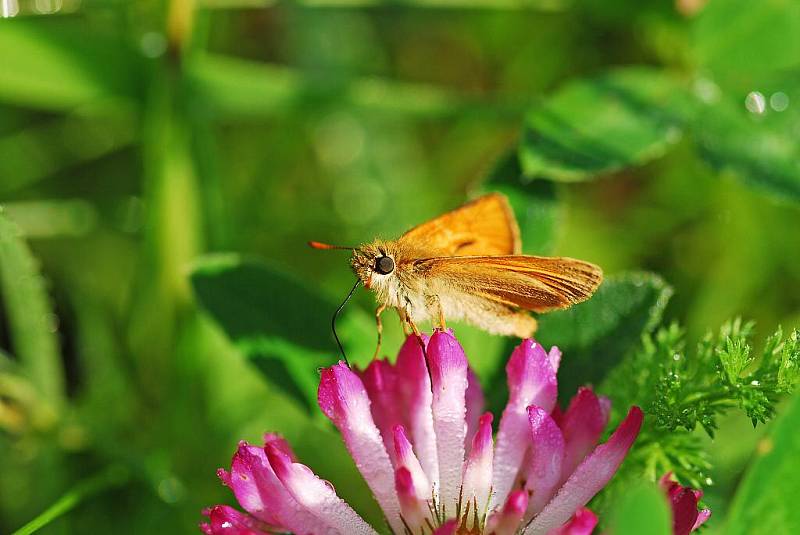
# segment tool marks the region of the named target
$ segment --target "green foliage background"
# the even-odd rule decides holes
[[[376,526],[380,515],[334,431],[315,408],[316,369],[338,357],[328,326],[330,315],[353,281],[343,254],[309,250],[307,239],[350,244],[392,236],[485,190],[507,193],[520,220],[526,253],[571,255],[601,264],[609,277],[595,299],[568,312],[541,318],[540,340],[565,349],[560,382],[564,397],[589,381],[622,402],[653,403],[660,421],[691,428],[708,414],[674,424],[672,409],[651,400],[652,393],[614,387],[625,370],[659,369],[658,356],[678,341],[674,330],[650,336],[659,324],[680,320],[690,347],[733,316],[756,320],[756,347],[781,324],[787,334],[800,323],[800,4],[795,0],[686,0],[647,2],[616,0],[296,0],[48,1],[19,0],[0,24],[0,433],[0,533],[12,532],[55,503],[45,533],[192,533],[204,506],[232,500],[213,473],[227,463],[239,438],[257,441],[265,430],[281,431],[308,464]],[[799,496],[798,399],[789,401],[778,369],[765,365],[752,372],[777,386],[756,401],[732,393],[713,412],[737,406],[747,411],[720,415],[713,441],[700,430],[675,436],[652,427],[645,452],[683,448],[704,478],[705,501],[714,509],[709,532],[788,533],[800,529],[795,503]],[[459,325],[455,328],[496,410],[505,400],[503,365],[512,343]],[[361,292],[341,320],[344,343],[354,362],[365,363],[373,350],[372,298]],[[711,371],[690,385],[693,396],[714,388],[714,366],[732,375],[723,381],[732,392],[747,387],[750,351],[731,344],[721,353],[699,351]],[[612,526],[634,534],[646,517],[626,514],[651,506],[663,517],[654,489],[645,486],[620,502]],[[385,348],[389,353],[401,343],[399,326],[389,319]],[[751,425],[752,410],[768,418],[778,402],[776,427]],[[635,460],[620,480],[643,479]],[[604,513],[616,493],[596,503]]]

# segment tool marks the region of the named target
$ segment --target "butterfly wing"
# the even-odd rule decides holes
[[[427,250],[441,256],[496,255],[508,255],[519,254],[521,249],[519,230],[514,214],[505,196],[498,193],[491,193],[478,198],[436,218],[411,229],[398,239],[399,244],[408,244],[419,250]]]
[[[600,268],[590,263],[566,257],[547,257],[510,255],[506,256],[468,256],[432,258],[417,260],[414,264],[414,271],[424,277],[430,288],[437,292],[455,291],[483,298],[493,302],[521,309],[541,312],[568,307],[589,298],[597,288],[602,280],[602,272]]]

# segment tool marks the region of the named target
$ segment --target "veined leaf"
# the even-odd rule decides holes
[[[691,100],[680,82],[662,71],[641,67],[616,70],[597,78],[573,82],[559,90],[530,112],[526,120],[520,151],[522,170],[528,177],[540,177],[561,181],[579,181],[592,179],[599,175],[646,162],[662,155],[681,137],[686,119],[691,115]]]
[[[585,383],[598,383],[611,368],[624,357],[627,352],[639,343],[643,332],[648,332],[655,328],[672,293],[671,288],[657,275],[646,273],[627,273],[606,278],[594,296],[586,302],[574,306],[566,310],[549,313],[540,317],[537,339],[546,346],[557,345],[564,353],[559,374],[559,389],[567,396],[572,396],[578,386]]]

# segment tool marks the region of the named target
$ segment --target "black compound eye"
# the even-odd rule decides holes
[[[393,271],[395,266],[394,262],[392,258],[388,256],[383,256],[376,259],[375,266],[375,271],[381,274],[388,274]]]

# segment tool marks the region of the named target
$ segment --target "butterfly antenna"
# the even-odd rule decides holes
[[[311,248],[323,250],[353,250],[355,247],[341,246],[333,245],[321,242],[313,241],[309,241],[308,244]]]
[[[332,318],[331,323],[332,331],[337,344],[345,362],[348,367],[350,367],[350,365],[346,355],[342,344],[337,334],[336,329],[336,321],[338,316],[344,307],[353,295],[355,291],[361,283],[361,280],[356,280],[356,282],[344,300],[339,306],[336,310]]]

